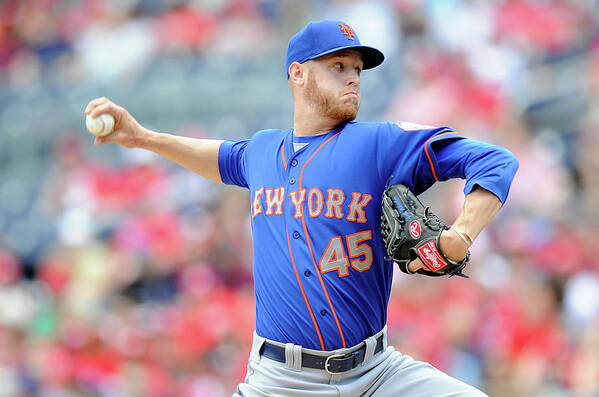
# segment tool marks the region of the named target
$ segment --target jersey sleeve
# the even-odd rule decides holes
[[[434,149],[441,142],[448,142],[465,139],[447,127],[432,127],[409,124],[409,128],[405,127],[405,123],[385,123],[379,136],[378,167],[382,180],[391,184],[400,183],[406,185],[417,195],[425,191],[437,181],[445,177],[439,171],[439,167]]]
[[[226,184],[235,185],[242,187],[249,188],[247,166],[247,150],[248,140],[242,140],[240,141],[225,141],[220,145],[218,159],[219,170],[222,182]]]
[[[424,192],[436,182],[456,178],[466,179],[464,193],[468,194],[478,185],[494,193],[504,203],[507,197],[511,183],[518,168],[518,162],[513,154],[506,149],[495,145],[474,141],[464,137],[447,127],[431,127],[404,129],[397,124],[388,123],[392,144],[384,145],[385,156],[379,168],[390,183],[401,183],[407,185],[417,194]]]
[[[448,142],[441,142],[434,147],[434,153],[439,172],[443,180],[453,178],[461,178],[466,180],[464,191],[465,195],[469,194],[475,187],[479,186],[493,193],[505,204],[511,184],[519,166],[518,159],[508,150],[499,146],[467,139]]]

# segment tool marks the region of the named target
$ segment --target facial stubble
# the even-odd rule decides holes
[[[348,98],[350,105],[349,107],[347,102],[336,103],[334,96],[330,93],[320,87],[312,74],[310,74],[307,79],[306,88],[304,92],[307,99],[315,108],[320,115],[330,118],[334,120],[338,120],[339,124],[354,120],[356,118],[359,108],[359,98]]]

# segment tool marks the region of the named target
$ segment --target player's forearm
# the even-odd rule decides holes
[[[466,197],[461,211],[457,218],[453,224],[464,236],[469,241],[468,245],[459,235],[455,230],[450,230],[443,232],[440,244],[442,250],[448,258],[455,260],[459,260],[465,256],[470,245],[495,216],[501,208],[502,204],[500,200],[496,195],[485,189],[477,186]]]
[[[453,224],[473,240],[477,238],[480,233],[496,215],[500,209],[502,205],[501,201],[496,195],[485,189],[478,186],[470,193],[466,196],[463,207],[459,215]]]
[[[136,146],[149,150],[190,170],[206,178],[217,182],[222,183],[219,170],[218,161],[218,153],[222,140],[206,139],[200,139],[185,137],[164,133],[159,133],[145,129],[142,135],[143,139],[139,139]]]
[[[139,147],[152,151],[206,178],[221,183],[218,161],[219,148],[222,140],[197,139],[177,136],[169,134],[154,132],[144,127],[123,107],[116,104],[104,96],[90,101],[85,109],[85,114],[93,119],[105,113],[112,115],[114,119],[114,129],[106,135],[97,136],[94,141],[94,146],[100,146],[106,143],[115,143],[127,148]]]

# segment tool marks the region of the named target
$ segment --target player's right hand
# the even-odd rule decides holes
[[[110,142],[116,143],[124,147],[129,148],[138,147],[145,130],[126,109],[116,104],[106,97],[102,97],[91,100],[85,108],[85,114],[92,117],[96,117],[104,113],[109,113],[115,118],[115,123],[113,132],[103,137],[95,137],[94,146],[99,146],[105,143]]]
[[[439,240],[439,247],[442,253],[448,258],[459,263],[467,254],[469,246],[466,245],[455,233],[445,229],[441,234]],[[422,261],[418,258],[409,263],[408,269],[413,273],[420,269],[426,270],[427,269]]]

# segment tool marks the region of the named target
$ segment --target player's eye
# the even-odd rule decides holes
[[[342,63],[338,62],[337,62],[333,64],[333,68],[338,71],[343,71],[344,67]]]

